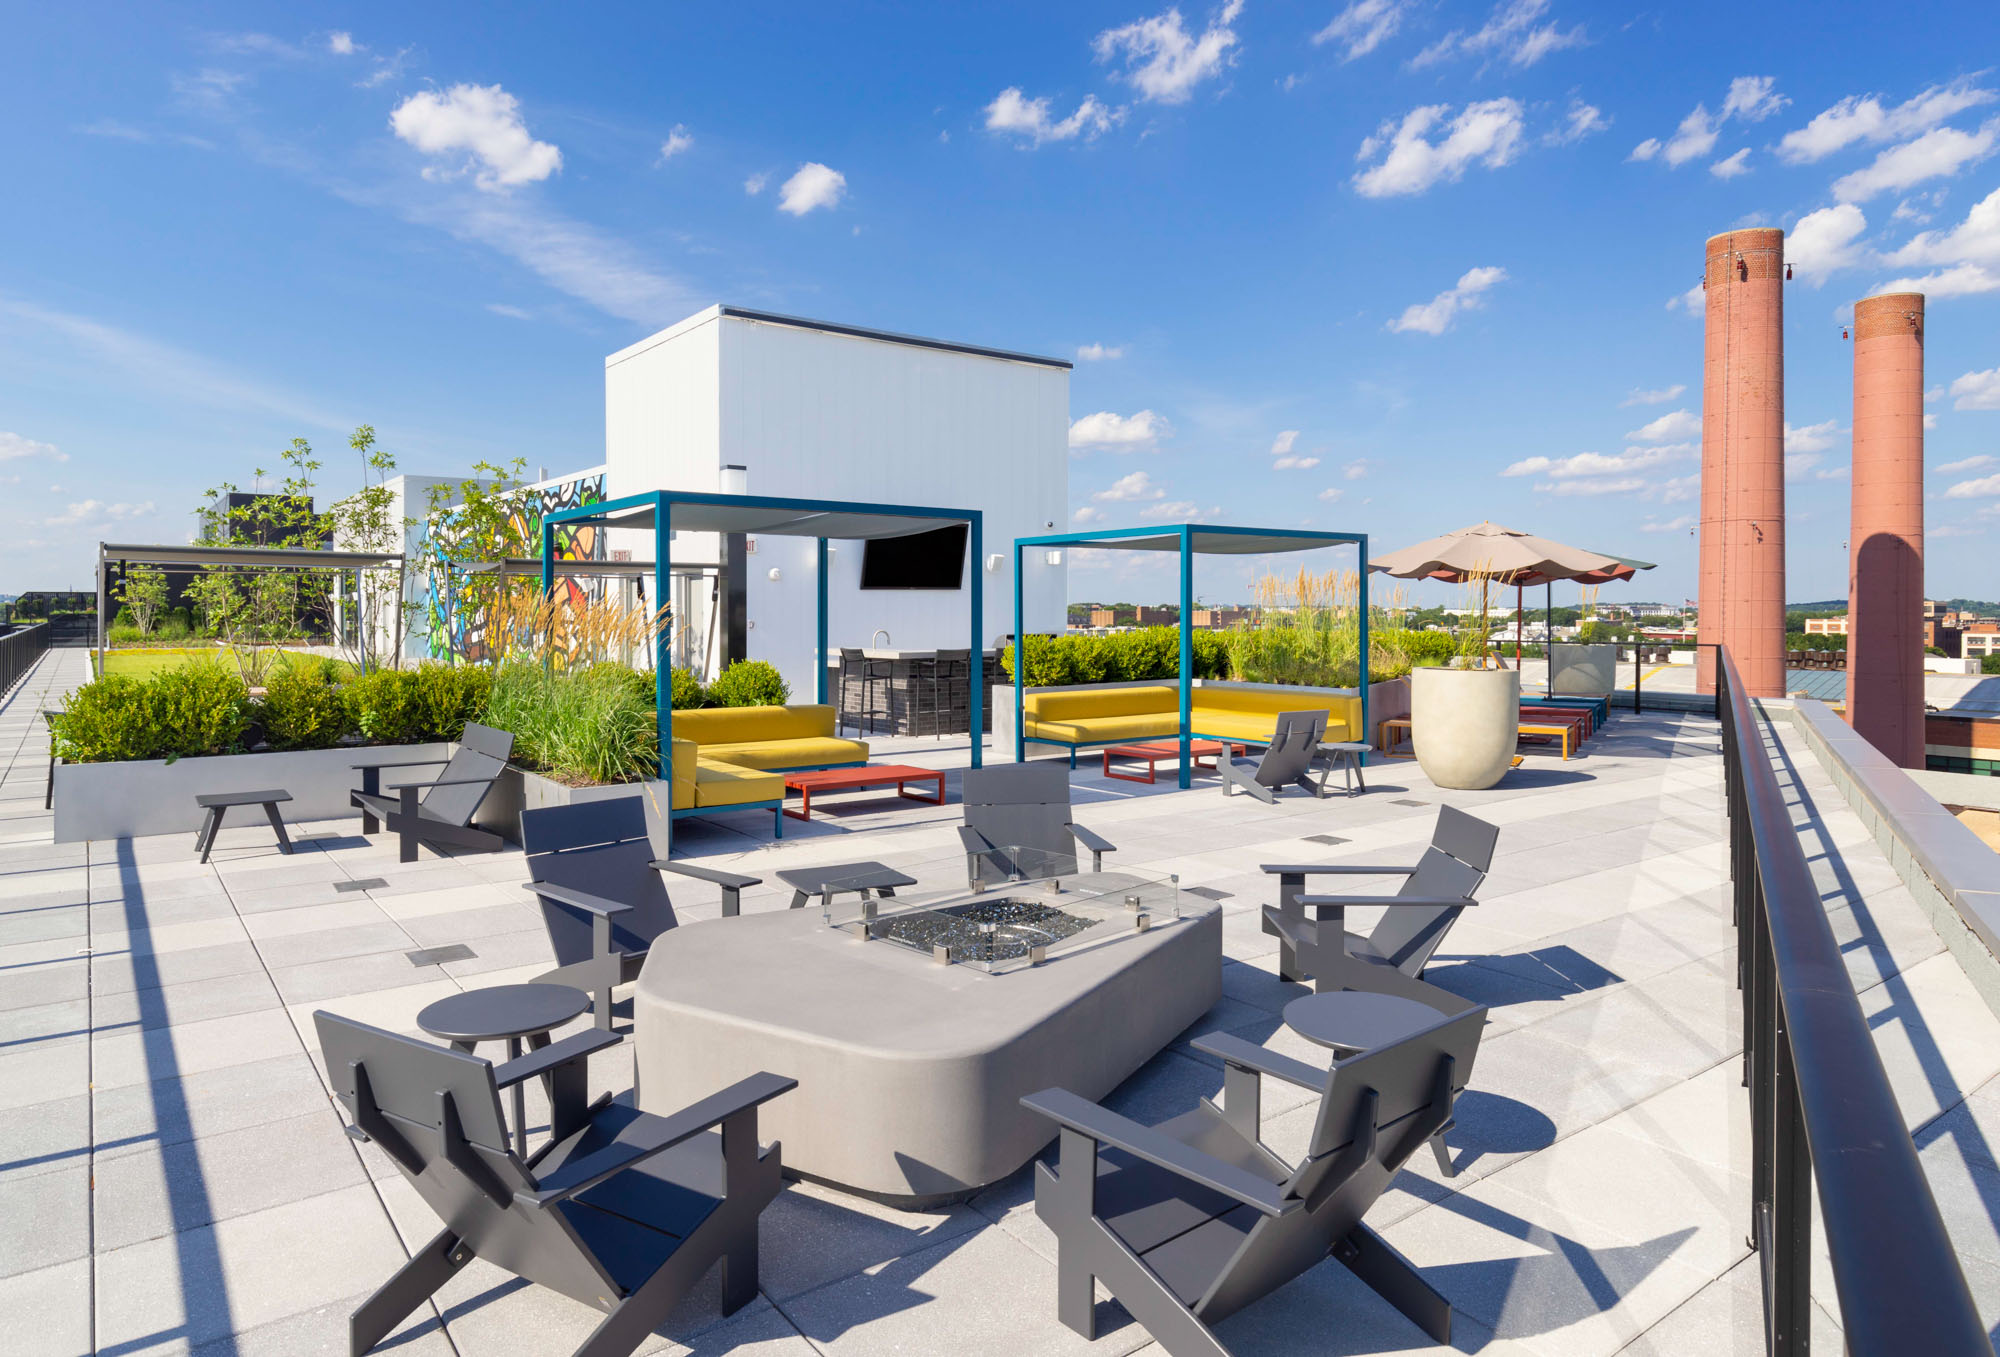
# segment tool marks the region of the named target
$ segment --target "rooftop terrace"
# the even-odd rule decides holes
[[[349,1310],[437,1229],[435,1220],[383,1155],[342,1135],[309,1017],[321,1008],[413,1034],[418,1009],[457,990],[534,977],[552,962],[518,851],[397,862],[392,838],[364,841],[352,819],[297,826],[298,855],[279,856],[265,828],[224,829],[212,864],[198,865],[185,835],[55,846],[43,801],[46,737],[36,712],[87,676],[83,651],[50,651],[0,710],[0,1344],[9,1354],[340,1352]],[[1278,1016],[1302,988],[1282,982],[1257,910],[1273,898],[1260,862],[1408,859],[1427,838],[1439,804],[1461,806],[1502,827],[1493,874],[1431,968],[1433,982],[1490,1006],[1490,1022],[1450,1143],[1462,1171],[1448,1182],[1419,1154],[1367,1219],[1452,1301],[1457,1351],[1597,1354],[1761,1351],[1762,1298],[1748,1245],[1750,1143],[1717,722],[1697,714],[1618,714],[1575,759],[1538,755],[1487,793],[1440,792],[1408,761],[1373,765],[1365,797],[1226,801],[1209,779],[1190,791],[1101,779],[1088,759],[1073,776],[1082,819],[1118,844],[1121,865],[1178,876],[1224,917],[1224,999],[1107,1100],[1120,1111],[1151,1122],[1221,1088],[1222,1068],[1187,1042],[1219,1030],[1325,1064]],[[903,1212],[795,1182],[764,1215],[761,1296],[725,1320],[711,1279],[644,1351],[779,1354],[1159,1352],[1137,1323],[1108,1320],[1089,1344],[1056,1322],[1053,1240],[1034,1214],[1027,1169],[964,1204]],[[1795,729],[1773,724],[1771,752],[1828,914],[1986,1324],[2000,1318],[2000,1024],[1882,849]],[[954,850],[956,776],[948,807],[833,797],[774,844],[763,816],[681,822],[676,847],[767,881],[743,898],[745,913],[786,907],[776,869],[870,857],[894,866]],[[598,1313],[476,1261],[392,1339],[387,1351],[503,1357],[573,1351]],[[1237,1354],[1432,1352],[1421,1332],[1331,1260],[1220,1326]],[[1268,1088],[1262,1135],[1278,1154],[1296,1155],[1309,1129],[1306,1097]],[[968,762],[963,741],[880,741],[877,754],[954,770]],[[1823,1258],[1814,1284],[1815,1341],[1839,1343],[1835,1290]],[[630,1085],[630,1043],[592,1061],[599,1088]],[[683,922],[718,916],[714,888],[675,886]],[[470,957],[416,965],[409,953],[455,944]]]

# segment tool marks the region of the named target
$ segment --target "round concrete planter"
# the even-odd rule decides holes
[[[1509,769],[1518,738],[1520,685],[1518,671],[1503,669],[1455,669],[1422,666],[1411,673],[1412,744],[1420,766],[1436,787],[1474,791],[1494,786]]]
[[[1604,696],[1615,690],[1618,647],[1614,644],[1590,644],[1556,643],[1551,646],[1550,691],[1556,695]]]

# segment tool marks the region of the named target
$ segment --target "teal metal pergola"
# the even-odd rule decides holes
[[[1368,729],[1368,551],[1366,535],[1312,530],[1251,528],[1205,524],[1183,524],[1083,531],[1019,538],[1014,543],[1014,638],[1015,761],[1025,760],[1025,652],[1021,579],[1025,550],[1079,548],[1176,552],[1179,558],[1180,608],[1179,633],[1179,694],[1180,788],[1191,787],[1192,669],[1193,558],[1198,554],[1249,555],[1294,552],[1350,543],[1358,547],[1359,692],[1363,732]]]
[[[826,652],[828,635],[827,548],[828,540],[864,540],[912,535],[960,521],[968,525],[968,579],[971,648],[975,656],[982,653],[983,576],[980,567],[983,547],[981,511],[952,508],[661,490],[553,512],[543,520],[541,558],[543,591],[552,590],[559,565],[553,552],[557,528],[590,523],[609,529],[651,530],[654,536],[654,598],[664,604],[668,598],[672,534],[684,531],[806,537],[817,539],[817,641],[814,658],[815,701],[827,702]],[[672,721],[669,629],[663,629],[656,641],[656,725],[663,770],[670,759]],[[972,767],[982,766],[983,692],[975,678],[969,693]]]

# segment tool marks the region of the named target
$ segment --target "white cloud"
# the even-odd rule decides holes
[[[1122,346],[1107,346],[1096,342],[1079,346],[1076,351],[1077,360],[1089,362],[1115,360],[1123,357],[1127,350]]]
[[[1975,134],[1948,127],[1939,127],[1910,142],[1882,151],[1870,165],[1839,178],[1833,185],[1834,195],[1843,202],[1862,202],[1883,192],[1903,190],[1928,179],[1951,176],[1991,154],[2000,131],[2000,120],[1986,122]]]
[[[1396,333],[1415,332],[1436,336],[1444,333],[1460,310],[1477,309],[1481,304],[1480,295],[1508,277],[1503,267],[1474,267],[1462,275],[1455,286],[1440,293],[1428,302],[1409,305],[1400,316],[1388,322],[1388,329]]]
[[[1321,459],[1315,456],[1305,456],[1285,455],[1274,459],[1273,468],[1280,470],[1293,469],[1306,470],[1319,466]]]
[[[1955,379],[1950,385],[1950,394],[1954,400],[1954,410],[2000,410],[2000,367],[1991,370],[1969,372]]]
[[[1084,506],[1077,509],[1073,515],[1073,519],[1076,523],[1085,524],[1102,520],[1106,516],[1099,510],[1090,506]]]
[[[660,160],[665,161],[691,148],[695,140],[683,124],[675,124],[660,148]]]
[[[1663,154],[1667,164],[1676,167],[1688,161],[1709,154],[1719,136],[1720,124],[1707,110],[1704,104],[1697,104],[1694,110],[1681,121],[1673,137],[1665,143]]]
[[[1889,292],[1922,292],[1932,301],[1954,296],[1975,295],[2000,289],[2000,275],[1979,265],[1966,264],[1919,275],[1894,278],[1878,285],[1872,290],[1877,294]]]
[[[1947,273],[1957,273],[1955,278],[1938,277],[1946,284],[1944,294],[1991,290],[1995,271],[2000,269],[2000,189],[1995,190],[1970,208],[1963,222],[1948,231],[1923,231],[1889,256],[1890,263],[1906,266],[1917,265],[1945,266]],[[1954,271],[1950,266],[1971,266],[1971,272]]]
[[[1762,121],[1790,104],[1790,99],[1775,93],[1775,78],[1767,76],[1744,76],[1733,79],[1724,104],[1723,118],[1737,117],[1750,122]]]
[[[1300,430],[1287,430],[1281,432],[1275,437],[1270,451],[1273,456],[1283,456],[1291,453],[1300,434]]]
[[[1960,482],[1953,485],[1944,492],[1944,498],[1951,499],[1978,498],[1996,496],[2000,496],[2000,473],[1992,476]]]
[[[1938,416],[1934,413],[1926,412],[1923,417],[1923,427],[1925,431],[1934,431],[1938,426]]]
[[[430,178],[452,177],[476,162],[475,182],[482,190],[495,191],[546,179],[561,168],[562,156],[557,146],[531,138],[521,117],[519,101],[500,86],[458,84],[441,94],[431,89],[411,96],[394,110],[389,122],[398,137],[431,157],[465,157],[455,169],[433,164],[423,172]]]
[[[1662,149],[1663,143],[1657,138],[1647,138],[1635,146],[1628,156],[1628,161],[1649,161],[1655,158]]]
[[[1120,74],[1145,100],[1169,104],[1185,103],[1197,85],[1222,73],[1233,61],[1238,38],[1231,25],[1243,10],[1243,0],[1227,0],[1207,29],[1198,36],[1189,33],[1178,8],[1169,8],[1158,15],[1099,33],[1092,44],[1098,60],[1108,62],[1122,56],[1125,68]]]
[[[1027,99],[1018,87],[1008,87],[987,106],[985,127],[990,131],[1013,134],[1036,146],[1051,141],[1071,140],[1080,136],[1087,140],[1093,139],[1123,119],[1124,109],[1107,107],[1093,95],[1087,96],[1069,117],[1059,120],[1051,118],[1049,97]]]
[[[1639,529],[1643,532],[1654,533],[1675,532],[1683,531],[1694,526],[1697,520],[1691,515],[1683,515],[1664,521],[1649,521],[1641,524]]]
[[[1994,101],[1996,93],[1962,80],[1947,86],[1933,86],[1901,105],[1886,111],[1878,96],[1849,96],[1814,117],[1805,127],[1787,134],[1779,143],[1778,155],[1791,164],[1815,162],[1858,141],[1887,142],[1928,130],[1966,109]]]
[[[1372,464],[1370,459],[1363,458],[1352,460],[1343,466],[1343,477],[1348,480],[1356,480],[1366,478]]]
[[[522,308],[511,305],[499,303],[487,303],[485,309],[494,314],[515,319],[526,320],[531,318],[531,313]]]
[[[65,513],[52,516],[47,520],[48,524],[65,526],[127,521],[153,513],[156,506],[151,501],[106,503],[94,498],[68,504]]]
[[[1353,182],[1362,196],[1381,197],[1420,193],[1441,181],[1457,181],[1471,164],[1497,168],[1511,162],[1523,133],[1523,106],[1511,97],[1471,103],[1446,123],[1451,106],[1442,104],[1417,107],[1398,123],[1391,119],[1362,143],[1356,158],[1363,163],[1373,159],[1378,151],[1386,151],[1381,161],[1356,174]],[[1436,127],[1443,134],[1435,143],[1427,137]]]
[[[1549,0],[1501,0],[1482,27],[1469,34],[1455,29],[1418,54],[1409,64],[1417,70],[1455,56],[1504,55],[1512,64],[1523,67],[1532,65],[1551,52],[1583,44],[1587,40],[1581,25],[1565,31],[1555,24],[1536,24],[1549,8]]]
[[[1345,495],[1345,489],[1337,487],[1330,487],[1319,492],[1318,499],[1324,502],[1331,503],[1339,501]]]
[[[1119,479],[1106,489],[1092,495],[1093,500],[1099,502],[1121,502],[1154,501],[1164,499],[1166,493],[1152,482],[1148,473],[1142,470],[1133,472]]]
[[[1995,464],[1998,459],[1989,455],[1976,455],[1971,457],[1939,465],[1932,470],[1939,474],[1947,474],[1979,470]]]
[[[844,175],[819,162],[806,162],[780,187],[779,210],[799,217],[818,208],[831,209],[839,203],[846,191],[846,181]]]
[[[1625,435],[1628,441],[1655,443],[1678,441],[1698,437],[1701,432],[1701,418],[1684,408],[1666,414]]]
[[[208,44],[216,50],[235,55],[262,56],[294,61],[305,54],[294,44],[264,33],[245,32],[241,33],[214,35]]]
[[[1801,478],[1821,460],[1821,455],[1816,452],[1787,452],[1784,457],[1784,476],[1789,481]]]
[[[1926,538],[1947,538],[1976,535],[1982,530],[1961,525],[1948,525],[1926,526],[1925,534]],[[1991,511],[1981,510],[1982,515]]]
[[[1337,42],[1345,44],[1344,59],[1350,61],[1369,54],[1397,32],[1408,10],[1408,0],[1354,0],[1324,28],[1312,36],[1314,46]]]
[[[14,432],[0,431],[0,462],[8,462],[32,458],[46,458],[59,463],[69,461],[68,456],[51,444],[28,438]]]
[[[1709,165],[1709,172],[1719,178],[1728,179],[1751,173],[1750,169],[1746,162],[1751,153],[1750,148],[1745,147],[1724,158]]]
[[[1643,479],[1625,478],[1614,480],[1590,479],[1575,479],[1537,484],[1534,488],[1538,491],[1568,497],[1584,496],[1589,497],[1642,492],[1648,488],[1649,483]]]
[[[1690,315],[1701,316],[1705,314],[1705,288],[1698,282],[1686,291],[1669,299],[1666,304],[1667,310],[1681,310]]]
[[[1808,213],[1793,226],[1785,241],[1785,257],[1798,274],[1815,286],[1822,285],[1830,274],[1859,263],[1862,257],[1859,239],[1867,226],[1865,214],[1850,202]]]
[[[1813,453],[1823,451],[1833,445],[1841,431],[1837,420],[1828,420],[1815,425],[1796,427],[1786,423],[1784,427],[1784,447],[1786,452]]]
[[[357,44],[350,33],[345,31],[334,31],[328,35],[327,45],[330,52],[337,55],[353,55],[366,49],[361,45]]]
[[[1153,449],[1159,440],[1170,432],[1168,422],[1148,408],[1127,417],[1103,410],[1073,421],[1069,431],[1068,442],[1071,449],[1102,448],[1120,452]]]
[[[1697,472],[1684,477],[1674,478],[1661,482],[1657,487],[1655,498],[1664,503],[1677,503],[1686,502],[1693,499],[1699,494],[1701,475]]]
[[[744,191],[751,196],[757,196],[767,187],[770,177],[769,172],[760,172],[749,175],[743,182]]]
[[[1168,522],[1196,522],[1221,516],[1219,507],[1212,507],[1204,512],[1196,502],[1189,500],[1179,500],[1157,503],[1139,511],[1139,517],[1146,520]]]
[[[1673,444],[1657,447],[1628,449],[1624,454],[1614,455],[1586,452],[1563,458],[1536,456],[1514,462],[1498,473],[1503,477],[1544,475],[1555,481],[1612,476],[1627,476],[1636,471],[1687,456],[1693,449],[1692,444]]]
[[[1662,404],[1675,399],[1686,391],[1686,384],[1675,384],[1669,387],[1657,389],[1645,389],[1635,388],[1621,404],[1622,407]]]
[[[1319,466],[1321,458],[1296,454],[1294,450],[1300,431],[1288,430],[1279,433],[1272,444],[1273,468],[1278,470],[1293,469],[1305,470]]]
[[[1562,125],[1543,138],[1552,145],[1570,145],[1590,135],[1607,129],[1611,122],[1597,107],[1572,99]]]

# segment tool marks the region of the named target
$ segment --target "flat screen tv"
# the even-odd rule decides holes
[[[890,538],[870,539],[864,542],[860,587],[865,590],[956,590],[961,587],[969,525],[959,522],[938,530]]]

